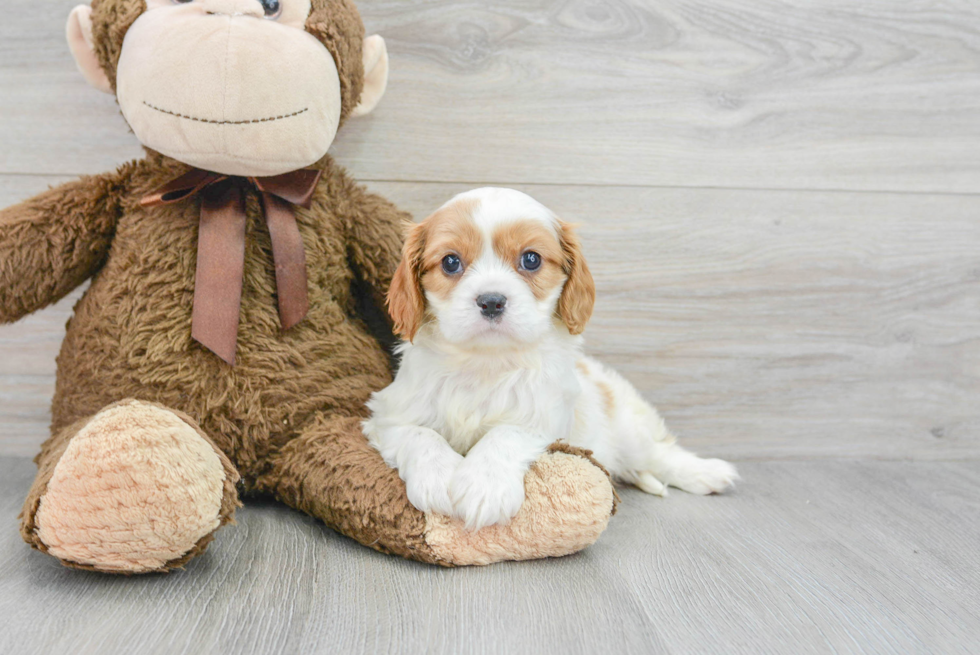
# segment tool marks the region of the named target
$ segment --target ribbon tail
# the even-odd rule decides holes
[[[201,216],[198,243],[197,264],[192,322],[192,337],[230,365],[234,365],[235,361],[244,269],[246,215],[242,191],[233,183],[212,185],[202,192]]]
[[[275,265],[280,320],[282,329],[287,330],[301,322],[308,312],[308,288],[305,249],[292,206],[284,200],[268,192],[262,192],[262,200],[271,240]]]

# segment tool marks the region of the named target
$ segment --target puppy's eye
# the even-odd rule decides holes
[[[538,253],[531,251],[527,251],[522,255],[521,262],[521,268],[527,271],[536,271],[541,265],[541,258]]]
[[[277,18],[282,12],[281,0],[260,0],[260,4],[262,5],[266,18],[273,19]]]
[[[462,271],[462,263],[459,257],[451,254],[444,257],[442,261],[442,269],[448,274],[453,275]]]

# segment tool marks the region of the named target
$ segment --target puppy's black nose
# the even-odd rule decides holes
[[[499,316],[504,313],[507,300],[505,296],[501,294],[490,293],[481,295],[476,298],[476,303],[480,306],[482,315],[487,318],[491,319]]]

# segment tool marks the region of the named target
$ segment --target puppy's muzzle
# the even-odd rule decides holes
[[[482,294],[476,298],[476,303],[481,309],[481,314],[488,319],[493,319],[498,318],[504,313],[507,301],[507,298],[501,294],[487,293],[489,294]]]

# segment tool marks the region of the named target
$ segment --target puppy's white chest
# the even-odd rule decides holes
[[[563,411],[559,408],[571,408],[578,388],[572,375],[572,386],[562,384],[559,380],[548,379],[541,370],[525,369],[494,375],[465,375],[453,376],[447,380],[440,397],[440,412],[443,424],[436,428],[457,452],[464,454],[492,428],[499,425],[513,425],[537,432],[543,432],[555,438],[563,438],[570,429],[570,421],[566,420],[571,411]]]
[[[527,385],[517,376],[507,376],[515,379],[479,379],[483,376],[459,375],[448,378],[440,395],[439,411],[443,424],[438,429],[457,452],[464,454],[494,426],[513,423],[520,417],[528,415],[531,409],[521,398],[516,389]]]

